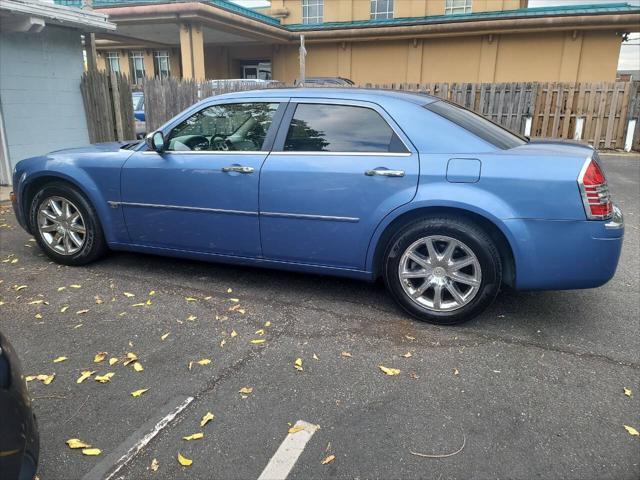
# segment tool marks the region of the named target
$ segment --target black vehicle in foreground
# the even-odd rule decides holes
[[[15,352],[4,336],[0,332],[0,480],[22,480],[33,479],[36,473],[39,453],[39,437],[36,421],[31,406],[31,400],[28,394],[26,383],[21,371],[20,363]]]

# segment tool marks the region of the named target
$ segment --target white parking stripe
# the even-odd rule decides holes
[[[173,399],[163,406],[159,411],[161,418],[148,421],[108,455],[89,472],[83,478],[83,480],[108,480],[113,479],[117,472],[127,463],[163,429],[183,411],[194,399],[193,397],[178,397]]]
[[[257,480],[285,480],[303,451],[308,442],[319,427],[304,421],[300,420],[293,426],[302,429],[294,433],[289,433],[271,459]]]

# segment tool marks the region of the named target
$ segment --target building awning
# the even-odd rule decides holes
[[[300,34],[304,33],[309,42],[340,41],[353,41],[388,38],[418,38],[434,36],[453,36],[563,30],[587,30],[602,29],[622,31],[636,31],[640,22],[640,7],[625,3],[574,5],[553,7],[526,8],[510,10],[464,14],[398,18],[382,20],[361,20],[345,22],[326,22],[318,24],[282,24],[278,19],[225,0],[178,1],[168,0],[93,0],[93,7],[106,14],[118,25],[118,34],[141,41],[168,45],[176,42],[179,22],[194,22],[203,26],[206,44],[245,42],[297,43]],[[80,5],[81,0],[55,0],[66,5]]]
[[[3,32],[36,32],[41,30],[47,25],[54,25],[75,28],[85,32],[108,32],[116,29],[116,24],[109,21],[107,15],[89,10],[69,7],[55,4],[51,1],[35,0],[0,0],[0,20]]]

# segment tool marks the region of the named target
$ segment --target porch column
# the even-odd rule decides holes
[[[185,23],[181,25],[180,32],[180,45],[182,64],[182,70],[183,78],[187,79],[204,80],[205,76],[204,49],[202,26]]]

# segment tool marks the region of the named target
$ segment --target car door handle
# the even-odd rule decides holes
[[[233,172],[245,174],[249,174],[254,172],[254,168],[253,167],[249,167],[236,165],[231,165],[233,166],[227,166],[222,168],[222,172]]]
[[[403,177],[405,174],[405,172],[401,170],[391,170],[384,168],[378,168],[374,169],[365,171],[365,176],[375,176],[398,177]]]

